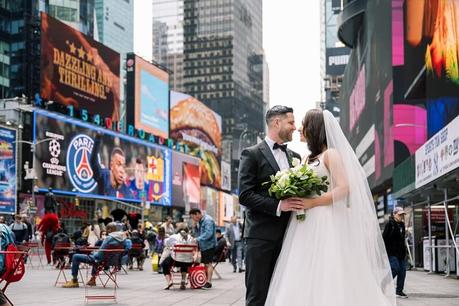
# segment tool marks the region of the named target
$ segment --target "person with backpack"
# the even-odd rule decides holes
[[[20,245],[28,241],[28,229],[27,225],[22,222],[22,216],[18,214],[15,215],[15,220],[10,226],[11,231],[14,233],[15,239],[15,243],[16,245]]]

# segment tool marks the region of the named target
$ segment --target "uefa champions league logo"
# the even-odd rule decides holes
[[[95,142],[88,136],[84,134],[79,134],[71,140],[67,153],[67,159],[68,175],[73,186],[78,191],[84,193],[89,193],[96,187],[97,183],[93,177],[93,171],[90,164],[91,153]]]

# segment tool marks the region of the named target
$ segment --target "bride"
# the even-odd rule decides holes
[[[315,198],[303,199],[306,210],[306,220],[299,221],[292,215],[270,285],[268,296],[265,305],[352,306],[363,306],[396,305],[395,294],[390,267],[377,220],[373,201],[364,171],[336,120],[330,112],[315,109],[307,112],[303,120],[303,133],[311,153],[304,161],[320,176],[327,176],[330,183],[329,191]]]

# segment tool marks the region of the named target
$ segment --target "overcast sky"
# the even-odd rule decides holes
[[[270,105],[280,104],[294,107],[296,124],[299,125],[306,111],[315,107],[316,101],[320,101],[320,12],[319,5],[320,1],[277,0],[264,0],[263,5],[263,44],[270,72]],[[134,49],[136,53],[146,59],[151,60],[152,49],[150,36],[152,25],[152,10],[151,1],[142,1],[136,0],[134,10],[135,29],[134,40]]]

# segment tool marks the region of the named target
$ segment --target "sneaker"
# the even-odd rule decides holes
[[[66,288],[78,288],[79,286],[79,285],[78,281],[77,281],[72,280],[68,281],[61,287]]]
[[[402,292],[398,292],[397,291],[396,296],[400,298],[405,298],[405,299],[409,297],[404,293]]]
[[[245,269],[239,268],[239,273],[245,272]]]
[[[185,290],[186,289],[186,285],[185,281],[182,281],[180,286],[180,290]]]
[[[203,285],[202,289],[207,290],[211,288],[212,288],[212,284],[208,282],[207,282]]]
[[[96,286],[96,281],[95,277],[91,277],[89,281],[88,281],[86,285],[89,286]]]

